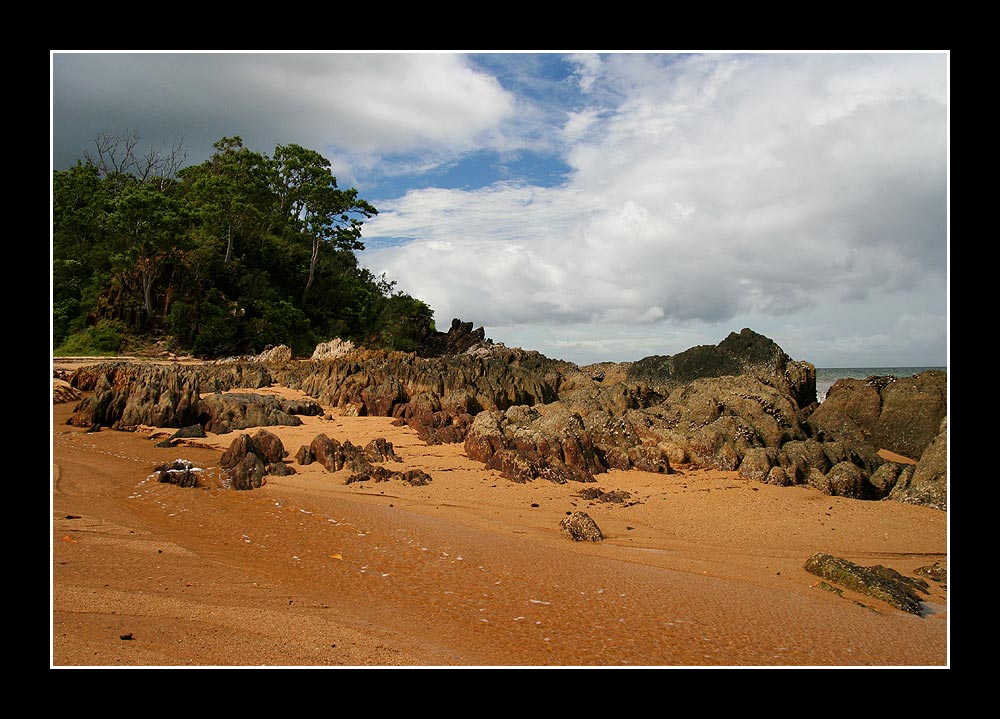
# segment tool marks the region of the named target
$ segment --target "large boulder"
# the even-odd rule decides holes
[[[294,469],[284,463],[283,459],[287,454],[279,437],[261,428],[255,435],[241,434],[233,440],[220,459],[220,467],[227,471],[230,477],[232,487],[239,490],[255,489],[263,485],[265,476],[270,475],[280,476],[294,473]]]
[[[265,464],[269,464],[283,461],[284,457],[288,454],[284,447],[280,438],[276,435],[264,429],[260,429],[254,434],[253,438],[259,450],[259,456]]]
[[[898,378],[887,376],[871,376],[864,380],[840,379],[830,389],[825,400],[809,417],[808,422],[813,434],[824,441],[840,441],[856,444],[864,444],[887,450],[917,460],[939,433],[940,424],[947,414],[947,374],[939,370],[930,370],[907,378]]]
[[[827,455],[824,451],[823,443],[813,439],[786,442],[781,448],[778,455],[778,463],[794,483],[804,483],[811,470],[816,470],[824,475],[832,465]]]
[[[874,439],[877,446],[910,458],[919,459],[941,431],[941,424],[947,415],[947,373],[939,370],[929,370],[907,378],[901,378],[887,385],[882,392],[882,410],[874,431]]]
[[[856,499],[867,499],[869,496],[867,476],[857,465],[848,461],[842,461],[833,465],[826,475],[828,494]]]
[[[240,462],[231,469],[230,478],[232,488],[238,490],[246,490],[257,489],[265,484],[267,471],[265,466],[256,454],[251,453],[246,455]]]
[[[890,499],[906,503],[923,505],[943,510],[947,510],[947,476],[948,462],[946,421],[942,430],[930,445],[925,449],[912,473],[907,473],[899,478],[888,495]]]
[[[231,469],[241,462],[248,454],[257,454],[259,457],[260,451],[253,437],[248,434],[241,434],[234,439],[223,453],[220,459],[220,466],[224,469]]]
[[[766,482],[771,470],[777,466],[777,449],[760,447],[752,449],[745,454],[739,468],[739,475],[746,479],[761,482]]]

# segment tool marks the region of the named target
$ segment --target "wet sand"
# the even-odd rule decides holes
[[[808,487],[782,488],[745,480],[737,474],[679,466],[676,474],[611,471],[592,484],[514,483],[466,457],[461,444],[429,446],[388,418],[302,417],[303,426],[266,428],[281,438],[296,475],[268,478],[265,487],[243,492],[230,489],[218,461],[237,433],[187,440],[172,449],[154,446],[174,430],[88,431],[65,424],[75,402],[52,405],[52,666],[613,667],[948,666],[947,589],[931,581],[924,616],[909,615],[869,597],[828,591],[802,565],[820,550],[866,566],[881,564],[907,574],[935,562],[947,568],[947,514],[924,507],[830,497]],[[389,469],[422,469],[434,479],[424,487],[398,481],[345,483],[350,471],[330,473],[317,464],[299,466],[291,457],[319,433],[362,445],[379,436],[391,441],[402,463],[388,463]],[[149,479],[154,467],[181,457],[202,468],[198,488],[183,488]],[[602,543],[575,542],[560,533],[559,521],[572,511],[587,511],[606,536]],[[578,492],[595,486],[632,495],[625,504],[583,500]]]

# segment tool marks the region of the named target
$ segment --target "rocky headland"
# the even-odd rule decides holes
[[[680,465],[736,471],[746,479],[780,486],[809,485],[826,494],[862,500],[892,500],[947,510],[947,374],[934,370],[911,377],[880,377],[837,381],[822,404],[817,403],[815,366],[791,358],[773,341],[746,328],[715,345],[698,346],[672,356],[653,356],[627,363],[580,366],[486,340],[483,330],[455,319],[448,333],[438,333],[420,354],[356,348],[344,343],[318,349],[311,359],[294,359],[286,348],[273,348],[260,355],[191,365],[125,361],[98,362],[64,374],[61,392],[87,392],[68,422],[78,427],[129,430],[141,425],[163,428],[195,428],[222,434],[239,429],[295,424],[327,407],[342,415],[391,417],[415,430],[427,444],[463,443],[466,455],[513,481],[592,482],[605,471],[635,469],[670,474]],[[300,390],[312,400],[292,401],[254,394],[253,390],[274,385]],[[261,486],[251,479],[242,486]]]

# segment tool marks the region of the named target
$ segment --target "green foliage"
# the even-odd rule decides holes
[[[391,349],[403,351],[415,351],[433,331],[433,310],[423,302],[403,293],[398,293],[385,298],[382,303],[382,311],[379,319],[376,343]]]
[[[254,340],[254,352],[258,353],[264,350],[267,346],[286,345],[292,349],[293,354],[301,356],[311,354],[317,342],[314,336],[310,322],[303,311],[287,301],[261,303],[253,309],[260,314],[249,322]]]
[[[81,331],[71,335],[60,345],[53,350],[54,356],[107,356],[119,354],[122,350],[126,343],[127,335],[124,325],[120,322],[109,320],[104,320]]]
[[[53,311],[53,344],[57,346],[64,342],[69,335],[73,332],[74,322],[78,319],[80,312],[80,303],[75,297],[63,298],[60,302],[54,304]]]
[[[317,152],[293,144],[276,146],[273,157],[246,149],[240,137],[225,137],[215,143],[212,158],[200,164],[179,168],[177,147],[167,156],[152,152],[148,163],[135,153],[138,136],[104,136],[96,140],[98,160],[90,158],[53,175],[53,343],[80,347],[121,346],[124,337],[170,336],[177,349],[206,357],[260,352],[268,345],[287,344],[298,355],[309,355],[318,337],[335,337],[400,349],[414,349],[432,328],[431,311],[423,302],[393,291],[393,283],[360,267],[355,253],[364,249],[361,239],[362,222],[378,212],[353,189],[339,188],[329,160]]]
[[[196,315],[196,323],[190,349],[196,356],[211,357],[244,354],[242,350],[242,312],[235,303],[225,303],[222,298],[212,297],[201,304]],[[176,314],[172,312],[171,317],[179,324]]]

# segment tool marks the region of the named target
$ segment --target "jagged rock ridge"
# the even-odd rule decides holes
[[[861,499],[895,499],[946,509],[946,373],[925,373],[913,378],[834,385],[823,405],[816,404],[815,367],[790,358],[771,340],[748,329],[730,335],[717,346],[696,347],[674,356],[653,356],[637,362],[583,368],[533,352],[492,343],[456,319],[452,329],[454,353],[428,357],[410,353],[356,349],[332,358],[265,363],[241,362],[182,368],[111,363],[77,370],[69,383],[94,395],[81,403],[72,421],[80,426],[181,426],[222,422],[224,413],[207,394],[222,395],[229,389],[263,387],[278,384],[303,391],[318,404],[343,414],[389,416],[413,427],[426,442],[463,442],[468,454],[513,480],[589,481],[606,470],[635,468],[669,474],[674,466],[689,463],[740,472],[746,479],[781,485],[809,484],[826,493]],[[277,407],[266,423],[294,422],[294,415],[312,411],[309,403],[297,408]],[[877,452],[885,448],[919,461],[916,466],[888,461]]]

